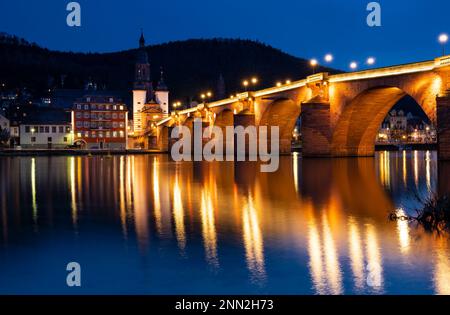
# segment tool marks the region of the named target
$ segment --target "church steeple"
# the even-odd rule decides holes
[[[141,48],[145,48],[145,40],[143,32],[143,30],[141,27],[141,35],[139,41],[139,47]]]

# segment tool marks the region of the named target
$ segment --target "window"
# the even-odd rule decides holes
[[[25,126],[25,131],[26,133],[30,133],[30,126]]]
[[[76,118],[82,118],[82,113],[80,112],[76,112]]]
[[[52,133],[56,133],[57,131],[57,127],[56,126],[52,126]]]
[[[45,133],[49,133],[50,131],[50,127],[49,126],[45,126]]]
[[[109,98],[109,102],[112,103],[113,102],[113,98]]]
[[[63,126],[59,126],[59,133],[64,133],[64,127]]]
[[[109,110],[110,108],[109,104],[108,106],[107,104],[105,107],[106,110]]]
[[[124,123],[122,122],[120,122],[119,125],[120,128],[124,128]]]
[[[125,117],[124,114],[125,113],[120,113],[119,116],[120,119],[123,119]]]
[[[84,126],[85,128],[89,128],[90,124],[87,120],[85,123],[84,121]]]
[[[97,119],[97,114],[96,113],[92,113],[91,115],[91,119]]]
[[[32,132],[38,133],[39,131],[39,130],[38,126],[35,126],[33,127],[34,131],[32,129]]]
[[[91,100],[90,96],[89,98],[88,96],[86,99],[87,102],[90,102]]]
[[[89,105],[87,104],[85,104],[84,107],[85,110],[89,110]]]
[[[89,133],[87,130],[85,133],[85,137],[88,138],[89,137]]]
[[[39,132],[42,133],[44,133],[44,129],[45,130],[43,126],[40,126],[39,128]]]
[[[106,133],[106,138],[110,138],[111,136],[110,132],[108,130]]]
[[[123,138],[124,136],[124,132],[122,131],[119,132],[120,138]]]
[[[52,142],[52,137],[48,137],[48,142]]]
[[[90,117],[89,113],[87,112],[84,113],[84,118],[87,119]]]
[[[113,108],[113,110],[117,110],[117,105],[114,105]]]
[[[118,123],[117,122],[113,122],[112,124],[113,128],[117,128],[118,127]]]
[[[81,109],[82,108],[81,104],[77,104],[77,107],[76,105],[77,109]]]
[[[113,131],[112,136],[114,138],[118,137],[117,136],[117,131]]]
[[[96,104],[91,104],[91,109],[94,110],[96,109]]]
[[[97,123],[95,122],[91,122],[91,128],[97,128]]]
[[[111,114],[110,113],[106,113],[105,116],[106,119],[110,119],[111,118]]]
[[[83,127],[83,122],[81,121],[77,121],[76,123],[76,127],[80,128]],[[60,133],[63,133],[63,130],[61,130],[62,126],[61,128],[60,126]]]
[[[120,108],[120,110],[124,110],[124,106],[121,105]]]
[[[103,113],[100,113],[98,116],[98,117],[100,120],[103,119],[104,115],[103,117]]]
[[[31,142],[34,142],[32,143],[36,142],[36,137],[31,137]]]
[[[100,137],[98,138],[103,138],[103,133],[100,132],[98,136]]]
[[[117,114],[115,113],[113,113],[112,116],[113,119],[117,119]]]
[[[66,142],[68,141],[68,138],[66,137],[64,137],[63,141]]]

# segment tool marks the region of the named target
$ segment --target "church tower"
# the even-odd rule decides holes
[[[145,40],[142,30],[141,35],[139,41],[139,48],[137,54],[137,58],[135,68],[135,78],[133,90],[133,118],[134,132],[142,132],[143,124],[140,113],[146,103],[153,99],[153,90],[151,81],[150,70],[150,65],[147,52],[145,46]]]
[[[169,112],[169,91],[167,85],[165,84],[164,77],[164,73],[162,68],[161,67],[161,72],[160,79],[157,86],[155,93],[156,102],[159,104],[163,114],[168,116]]]

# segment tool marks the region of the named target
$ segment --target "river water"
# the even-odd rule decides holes
[[[409,152],[378,152],[374,158],[322,159],[303,159],[297,154],[281,157],[279,170],[274,173],[261,173],[257,162],[173,162],[165,155],[140,155],[105,157],[0,157],[0,293],[7,294],[383,294],[450,294],[450,239],[429,234],[414,224],[403,221],[390,222],[387,215],[392,211],[414,214],[420,204],[417,199],[446,191],[450,170],[449,165],[437,162],[436,152],[413,151]],[[68,287],[66,282],[68,262],[78,262],[81,267],[81,287]]]

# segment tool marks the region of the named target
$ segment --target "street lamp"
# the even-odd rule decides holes
[[[367,64],[370,65],[376,64],[375,63],[375,58],[373,57],[369,57],[367,60]]]
[[[277,87],[281,87],[282,85],[282,83],[281,82],[277,82],[276,85]]]
[[[242,83],[242,84],[244,87],[247,92],[248,84],[249,86],[249,81],[248,80],[244,80]]]
[[[324,60],[328,63],[332,62],[334,58],[332,54],[326,54],[324,58]]]
[[[357,69],[358,65],[357,63],[353,61],[353,62],[350,63],[350,69],[355,70]]]
[[[438,38],[439,42],[442,46],[442,53],[444,57],[445,54],[445,46],[448,41],[448,39],[449,39],[447,34],[444,33],[438,36],[440,37]]]
[[[204,104],[206,104],[206,100],[210,99],[212,96],[212,92],[209,91],[201,94],[201,98]]]
[[[291,84],[291,80],[289,79],[287,80],[286,81],[285,83],[288,85]]]
[[[313,74],[315,73],[315,69],[318,64],[318,63],[317,59],[311,59],[310,61],[310,65],[311,65],[313,70]]]

